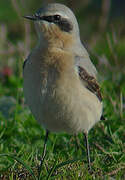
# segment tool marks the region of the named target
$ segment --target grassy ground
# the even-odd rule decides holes
[[[90,147],[92,166],[92,173],[89,173],[87,169],[87,162],[85,150],[85,143],[83,134],[79,134],[76,136],[68,135],[64,133],[56,134],[50,134],[47,144],[47,155],[46,155],[41,174],[41,179],[68,180],[90,180],[94,179],[98,180],[103,179],[115,179],[120,180],[125,179],[125,67],[125,63],[124,59],[125,55],[125,33],[120,25],[120,28],[104,33],[100,38],[98,33],[93,33],[93,36],[89,40],[89,44],[88,48],[93,62],[95,63],[100,75],[100,83],[103,96],[105,121],[101,121],[90,131],[89,136]],[[37,170],[42,152],[43,148],[45,132],[43,128],[36,122],[25,103],[24,99],[22,86],[23,82],[22,73],[22,63],[24,58],[31,49],[29,43],[34,44],[34,33],[31,39],[30,25],[27,24],[22,28],[14,29],[14,33],[17,35],[15,40],[12,35],[11,31],[14,27],[10,26],[12,29],[8,30],[7,24],[2,24],[0,34],[1,41],[0,48],[0,180],[7,180],[5,179],[14,180],[28,180],[37,179],[38,175]],[[25,31],[25,35],[21,34],[23,28],[28,31]]]

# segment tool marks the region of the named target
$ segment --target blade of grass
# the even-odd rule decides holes
[[[56,167],[57,163],[57,160],[56,160],[53,166],[50,170],[48,174],[47,180],[49,180],[49,179],[54,171]]]
[[[17,157],[11,154],[0,154],[0,156],[6,156],[11,158],[15,160],[19,163],[23,165],[29,172],[32,176],[34,180],[38,180],[37,179],[32,170],[29,166],[20,159]]]
[[[77,159],[68,160],[59,164],[54,168],[57,169],[69,164],[74,163],[78,161],[84,160],[81,158],[75,158]]]
[[[82,158],[75,158],[77,159],[68,160],[64,162],[60,163],[57,165],[57,161],[55,162],[53,166],[50,170],[48,174],[47,180],[49,180],[49,179],[54,171],[57,169],[69,164],[74,163],[78,161],[80,161],[84,159]]]

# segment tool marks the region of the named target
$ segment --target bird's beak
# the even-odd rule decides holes
[[[23,16],[24,18],[35,21],[38,19],[36,16],[32,15],[26,15],[28,16]]]

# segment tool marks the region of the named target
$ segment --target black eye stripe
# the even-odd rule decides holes
[[[55,15],[53,16],[44,16],[40,17],[40,19],[45,20],[49,22],[51,22],[55,23],[61,20],[61,16],[59,15]]]
[[[66,20],[68,19],[64,19],[58,23],[59,26],[61,30],[66,31],[64,32],[69,32],[73,29],[73,25],[68,21]]]
[[[59,15],[54,15],[54,20],[57,21],[61,21],[61,16]]]
[[[38,19],[36,20],[44,20],[49,22],[53,22],[54,20],[54,16],[39,16],[41,15],[36,13],[34,16]]]
[[[53,22],[54,19],[53,16],[44,16],[39,19],[45,20],[49,22]]]
[[[68,21],[68,19],[61,18],[61,16],[60,15],[46,16],[40,16],[39,14],[35,14],[35,17],[37,17],[37,19],[41,20],[39,19],[54,23],[58,25],[60,29],[66,32],[70,32],[73,28],[73,27],[72,23]]]

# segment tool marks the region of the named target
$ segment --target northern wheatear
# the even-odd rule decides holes
[[[80,39],[78,23],[72,11],[64,5],[55,3],[54,4],[50,4],[38,10],[34,15],[30,16],[25,16],[25,18],[35,21],[36,30],[38,34],[39,39],[37,44],[24,63],[24,94],[26,101],[30,108],[33,114],[38,121],[46,130],[46,135],[41,163],[40,167],[39,172],[41,171],[42,164],[45,157],[46,147],[46,143],[48,136],[48,131],[59,132],[65,132],[69,133],[76,134],[80,132],[84,132],[85,137],[86,141],[87,155],[89,168],[90,168],[90,157],[89,152],[88,133],[91,128],[100,120],[102,113],[102,98],[99,86],[97,82],[96,77],[97,72],[96,69],[90,60],[89,56],[87,52],[81,43]]]

